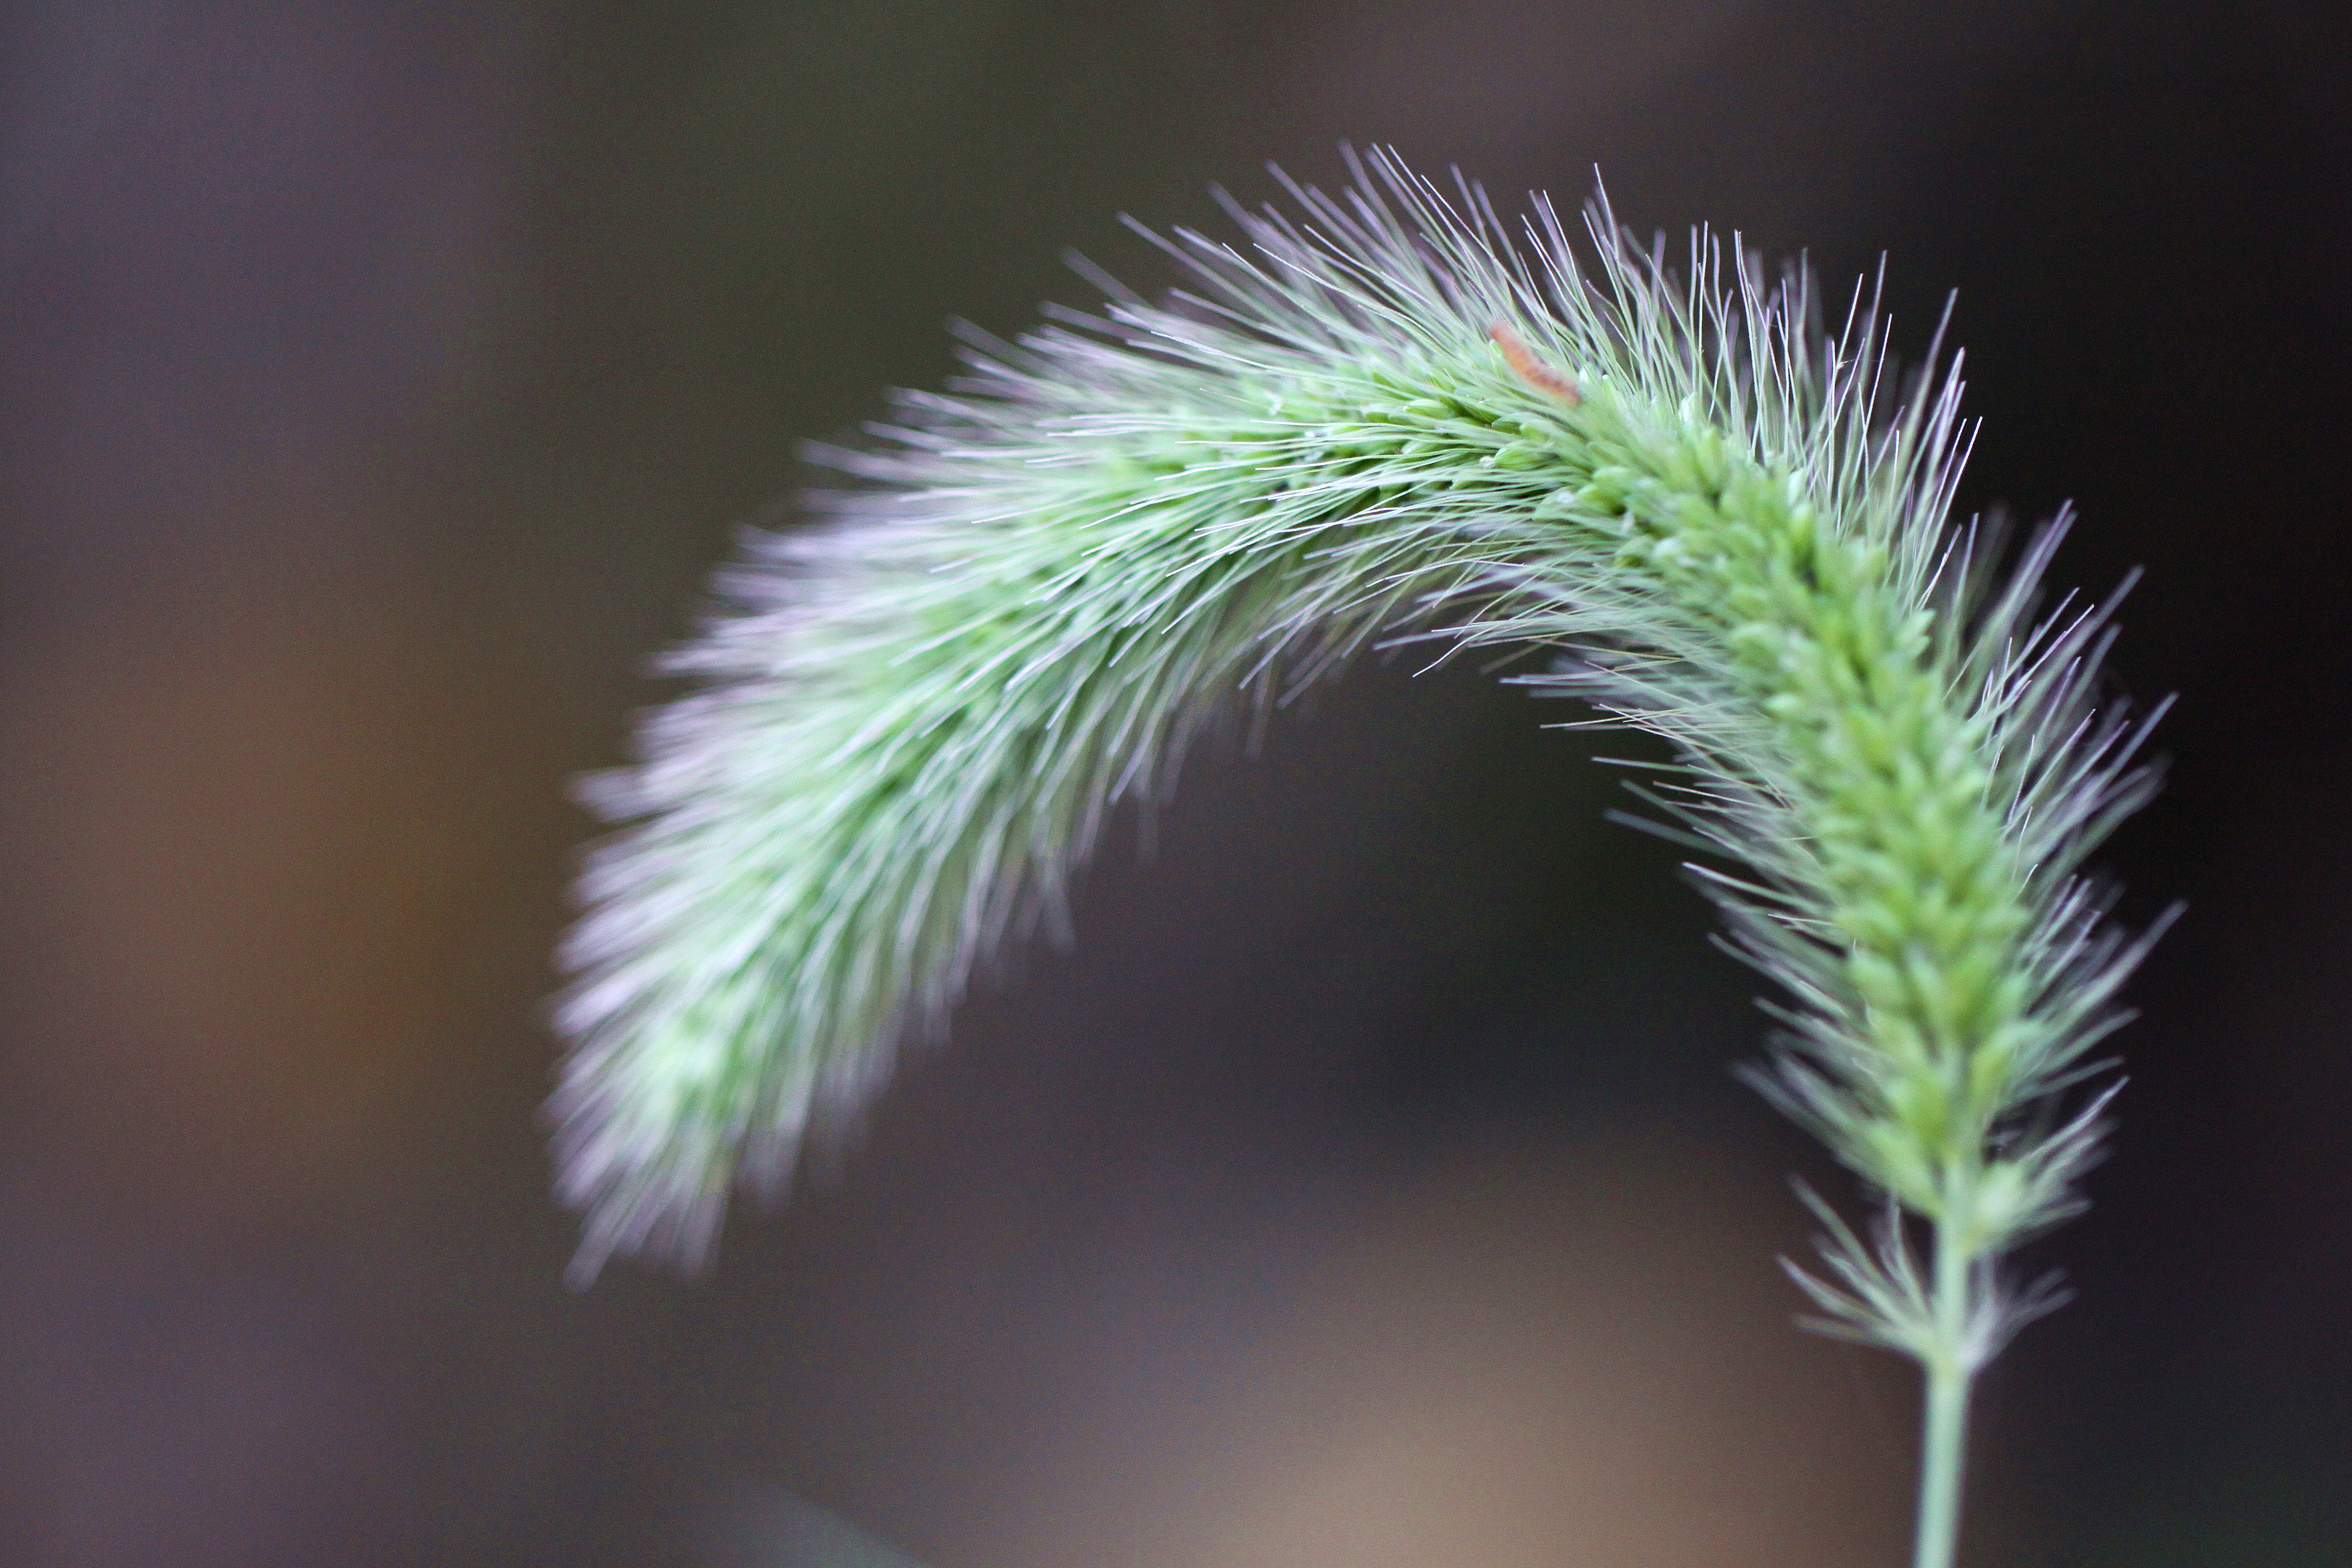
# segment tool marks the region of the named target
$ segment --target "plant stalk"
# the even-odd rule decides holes
[[[1969,1400],[1975,1369],[1966,1349],[1969,1302],[1969,1253],[1949,1222],[1936,1226],[1933,1305],[1937,1332],[1931,1354],[1924,1358],[1926,1386],[1914,1568],[1954,1568],[1958,1538]]]

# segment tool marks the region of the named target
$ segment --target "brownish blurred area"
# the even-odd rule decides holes
[[[2093,1182],[2099,1208],[2032,1259],[2070,1268],[2084,1300],[2029,1335],[1988,1389],[1970,1563],[2336,1564],[2352,1528],[2347,1034],[2341,421],[2352,332],[2352,103],[2331,8],[2021,0],[1891,10],[1832,0],[1076,5],[1047,0],[744,0],[513,6],[25,2],[0,13],[0,1555],[9,1568],[716,1564],[711,1510],[743,1485],[799,1492],[941,1568],[1860,1565],[1900,1560],[1913,1395],[1891,1361],[1798,1334],[1774,1257],[1805,1246],[1790,1171],[1842,1194],[1843,1179],[1727,1076],[1765,1027],[1664,846],[1601,824],[1615,785],[1525,700],[1467,670],[1368,666],[1274,729],[1259,755],[1210,746],[1142,861],[1129,825],[1081,897],[1076,950],[1029,953],[902,1075],[864,1143],[772,1216],[739,1215],[710,1280],[625,1270],[572,1296],[537,1120],[555,1048],[541,1022],[580,816],[566,781],[622,758],[645,656],[681,633],[730,532],[807,481],[793,453],[950,374],[944,317],[1018,331],[1043,296],[1083,303],[1065,244],[1148,289],[1169,280],[1114,216],[1213,225],[1208,182],[1264,197],[1263,158],[1329,183],[1343,137],[1573,199],[1597,163],[1639,227],[1711,221],[1844,277],[1892,251],[1897,344],[1915,353],[1952,285],[1986,427],[1969,504],[2084,505],[2060,574],[2099,589],[2145,563],[2119,665],[2137,692],[2182,691],[2173,791],[2115,847],[2133,921],[2183,895],[2194,910],[2143,981],[2118,1158]]]
[[[1034,1563],[1384,1568],[1427,1563],[1863,1563],[1896,1559],[1903,1542],[1901,1450],[1855,1412],[1857,1384],[1834,1351],[1790,1355],[1780,1282],[1755,1260],[1791,1237],[1770,1208],[1769,1167],[1724,1158],[1722,1128],[1653,1126],[1615,1130],[1584,1142],[1507,1137],[1450,1150],[1369,1207],[1304,1279],[1278,1330],[1252,1348],[1190,1453],[1140,1474],[1105,1478],[1069,1461],[1068,1496],[1117,1503],[1037,1513],[1018,1560]],[[1882,1381],[1864,1399],[1892,1420],[1902,1400]]]

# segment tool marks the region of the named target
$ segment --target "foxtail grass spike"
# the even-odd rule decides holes
[[[2155,784],[2137,755],[2148,724],[2100,700],[2114,601],[2038,609],[2063,519],[2017,549],[1949,512],[1967,442],[1956,356],[1896,387],[1874,286],[1857,289],[1832,332],[1804,274],[1773,275],[1702,232],[1677,259],[1644,251],[1595,202],[1586,261],[1548,202],[1515,233],[1474,186],[1443,188],[1374,153],[1337,196],[1289,185],[1289,211],[1231,212],[1242,239],[1151,236],[1188,276],[1160,305],[1110,285],[1099,316],[1066,312],[1013,345],[966,331],[966,377],[949,394],[903,393],[867,446],[815,454],[852,479],[812,529],[759,537],[718,582],[724,607],[662,667],[697,688],[646,721],[637,764],[591,781],[588,800],[625,828],[591,856],[558,1020],[572,1047],[555,1103],[563,1196],[587,1215],[578,1278],[627,1252],[702,1265],[731,1190],[782,1191],[804,1145],[854,1121],[908,1040],[938,1034],[976,967],[1006,942],[1066,921],[1065,891],[1118,801],[1166,792],[1190,740],[1219,715],[1275,704],[1382,638],[1539,650],[1545,664],[1522,682],[1664,738],[1679,759],[1643,792],[1669,832],[1706,850],[1694,875],[1724,913],[1728,947],[1775,982],[1779,1036],[1750,1081],[1832,1150],[1887,1205],[1885,1222],[1858,1231],[1823,1206],[1822,1268],[1799,1279],[1829,1329],[1910,1352],[1957,1388],[2053,1290],[2011,1291],[1995,1264],[2015,1243],[2072,1215],[2105,1127],[2095,1047],[2121,1020],[2116,993],[2147,945],[2118,935],[2083,859]]]

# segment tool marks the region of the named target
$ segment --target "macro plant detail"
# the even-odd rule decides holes
[[[1449,193],[1375,154],[1340,196],[1289,186],[1297,216],[1230,208],[1247,248],[1183,231],[1160,243],[1189,270],[1189,288],[1155,305],[1108,282],[1103,315],[1066,312],[1014,345],[967,333],[970,376],[950,396],[904,392],[871,449],[819,453],[856,480],[814,530],[762,538],[719,582],[729,606],[663,667],[699,685],[646,722],[640,763],[591,781],[591,803],[626,827],[591,856],[558,1024],[572,1044],[555,1103],[562,1194],[587,1215],[578,1278],[621,1252],[703,1263],[732,1189],[782,1190],[806,1140],[839,1134],[879,1088],[899,1044],[940,1029],[974,968],[1008,940],[1066,921],[1065,889],[1118,799],[1168,790],[1189,740],[1235,704],[1271,705],[1381,640],[1534,651],[1546,664],[1515,679],[1664,738],[1676,757],[1643,791],[1727,921],[1729,945],[1778,987],[1770,1060],[1747,1076],[1885,1199],[1880,1219],[1859,1231],[1808,1194],[1825,1227],[1818,1272],[1791,1269],[1828,1331],[1915,1357],[1927,1375],[1916,1568],[1948,1568],[1955,1555],[1969,1392],[1977,1371],[2058,1293],[2005,1279],[2003,1256],[2081,1206],[2077,1182],[2104,1135],[2096,1044],[2123,1020],[2115,994],[2154,935],[2126,941],[2083,859],[2155,786],[2136,753],[2152,721],[2099,700],[2114,603],[2038,608],[2063,517],[2011,556],[1995,531],[1950,517],[1967,439],[1955,360],[1896,395],[1874,296],[1859,289],[1838,332],[1823,333],[1812,285],[1696,236],[1680,272],[1592,209],[1590,267],[1548,202],[1515,234],[1474,186]]]

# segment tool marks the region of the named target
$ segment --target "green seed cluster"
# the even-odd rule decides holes
[[[1557,666],[1533,679],[1671,740],[1681,761],[1651,798],[1714,852],[1700,873],[1741,952],[1780,984],[1784,1030],[1757,1083],[1886,1196],[1936,1226],[1944,1265],[1962,1268],[1968,1345],[1957,1347],[1898,1229],[1867,1246],[1831,1217],[1830,1282],[1804,1281],[1841,1331],[1974,1363],[2037,1302],[2003,1297],[1990,1260],[2074,1206],[2074,1179],[2097,1149],[2096,1105],[2063,1121],[2033,1112],[2080,1079],[2132,962],[2075,868],[2150,785],[2116,714],[2093,709],[2104,613],[2033,621],[2045,537],[2003,578],[1982,541],[1946,521],[1960,443],[1950,379],[1893,411],[1876,405],[1880,342],[1868,313],[1836,344],[1816,339],[1801,279],[1771,289],[1701,245],[1680,279],[1599,219],[1600,273],[1588,279],[1546,206],[1529,256],[1472,192],[1462,207],[1387,163],[1340,201],[1297,192],[1309,224],[1240,214],[1259,258],[1181,236],[1207,310],[1116,302],[1110,322],[972,347],[973,385],[956,398],[909,394],[873,449],[827,455],[858,479],[828,527],[770,542],[724,582],[733,607],[672,663],[705,685],[648,726],[642,764],[603,781],[596,799],[629,826],[592,861],[562,1023],[575,1043],[558,1102],[566,1193],[590,1213],[583,1273],[616,1250],[703,1256],[732,1184],[781,1183],[803,1141],[855,1118],[905,1036],[940,1027],[974,966],[1011,936],[1062,919],[1062,891],[1119,796],[1167,789],[1189,738],[1235,701],[1268,703],[1384,634],[1554,649]]]
[[[1972,714],[1933,637],[1934,614],[1895,582],[1886,546],[1826,527],[1801,479],[1736,454],[1719,429],[1687,425],[1618,440],[1575,498],[1578,513],[1620,536],[1615,562],[1660,584],[1661,596],[1720,641],[1736,697],[1761,715],[1803,875],[1790,879],[1805,918],[1801,929],[1781,928],[1776,948],[1833,1007],[1844,1093],[1804,1108],[1846,1161],[1912,1210],[1935,1221],[1960,1221],[1982,1245],[1997,1244],[2019,1221],[2014,1177],[1988,1173],[1985,1152],[2001,1120],[2016,1110],[2014,1072],[2032,992],[2015,953],[2032,921],[2026,879],[1991,792],[1987,720]]]

